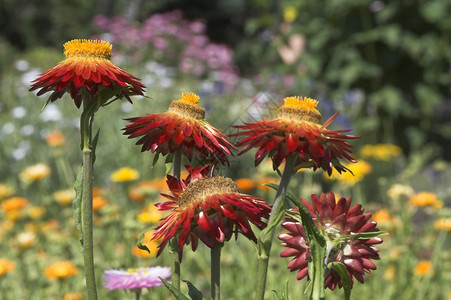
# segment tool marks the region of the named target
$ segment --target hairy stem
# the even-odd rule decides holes
[[[264,300],[267,275],[269,261],[272,244],[275,236],[275,231],[274,229],[269,232],[267,236],[262,237],[264,250],[265,254],[259,257],[257,275],[256,297],[254,298],[257,300]],[[295,155],[291,155],[286,161],[285,168],[283,172],[282,176],[275,198],[270,217],[268,223],[268,227],[272,225],[276,220],[277,215],[280,208],[284,200],[288,185],[292,176],[294,168],[296,157]]]
[[[220,260],[222,245],[218,244],[213,248],[211,250],[211,300],[220,300]]]

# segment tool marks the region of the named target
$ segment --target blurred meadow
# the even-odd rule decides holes
[[[94,120],[94,132],[101,127],[94,172],[94,250],[99,299],[134,299],[134,294],[123,290],[109,291],[103,287],[103,270],[172,265],[168,250],[155,259],[157,243],[147,235],[144,242],[151,251],[150,255],[136,247],[137,238],[165,216],[152,205],[162,200],[160,193],[169,193],[165,181],[166,168],[163,158],[152,168],[153,153],[144,152],[122,133],[128,118],[166,111],[170,102],[186,91],[198,94],[208,122],[228,135],[237,131],[231,126],[272,117],[284,97],[298,95],[317,99],[324,121],[340,110],[332,129],[350,129],[361,138],[352,142],[357,163],[346,165],[355,175],[333,173],[330,178],[321,170],[299,172],[290,183],[289,190],[298,197],[309,199],[311,194],[332,191],[365,205],[365,212],[371,212],[380,229],[389,232],[381,246],[376,270],[366,275],[364,284],[354,283],[351,299],[451,299],[451,187],[451,142],[451,2],[446,0],[418,1],[358,0],[317,2],[312,0],[272,1],[257,0],[183,1],[89,1],[85,0],[28,2],[0,0],[0,299],[86,299],[80,238],[75,226],[72,205],[74,180],[81,163],[78,111],[68,95],[43,107],[47,97],[29,91],[31,81],[63,59],[63,43],[74,38],[97,38],[113,44],[112,62],[142,80],[149,98],[133,97],[133,104],[122,100],[100,109]],[[241,236],[237,240],[226,243],[221,256],[223,299],[253,299],[257,262],[256,246]],[[254,168],[255,151],[231,158],[231,167],[221,167],[218,173],[236,180],[240,191],[258,196],[271,204],[275,192],[261,184],[280,181],[269,160]],[[306,278],[300,281],[286,268],[290,259],[279,257],[283,248],[276,239],[271,255],[266,298],[273,299],[271,290],[282,291],[288,281],[290,299],[305,299]],[[201,244],[194,253],[185,245],[181,279],[189,280],[208,298],[210,279],[209,249]],[[172,299],[165,286],[143,291],[142,299]],[[327,291],[327,299],[342,299],[343,291]]]

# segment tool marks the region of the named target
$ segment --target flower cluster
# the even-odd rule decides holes
[[[100,32],[107,32],[109,40],[124,52],[134,53],[130,56],[137,60],[150,59],[158,62],[159,57],[164,57],[164,63],[177,67],[181,73],[197,76],[207,76],[214,81],[224,83],[227,90],[232,90],[238,81],[237,69],[233,62],[233,52],[227,45],[212,43],[207,36],[204,22],[200,20],[191,21],[183,18],[181,11],[174,11],[152,15],[139,26],[121,17],[110,18],[98,14],[94,19],[94,23]]]

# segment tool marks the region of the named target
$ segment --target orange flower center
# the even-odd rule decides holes
[[[169,112],[173,112],[183,116],[192,118],[197,119],[203,119],[205,116],[205,109],[198,105],[199,96],[193,93],[183,92],[181,99],[172,102],[169,107]]]
[[[74,39],[65,43],[64,46],[65,51],[64,52],[66,58],[79,57],[95,58],[110,59],[112,55],[111,53],[112,45],[105,41],[99,40],[78,39]]]
[[[229,178],[218,176],[213,177],[201,179],[189,184],[182,194],[178,198],[178,207],[182,209],[186,208],[191,205],[204,201],[208,197],[216,194],[233,193],[237,193],[238,189],[235,182]]]
[[[292,96],[294,97],[287,97],[284,99],[285,103],[283,106],[278,109],[278,117],[282,119],[286,119],[294,121],[306,121],[314,123],[319,123],[322,117],[320,112],[316,108],[318,101],[310,98],[304,97]]]

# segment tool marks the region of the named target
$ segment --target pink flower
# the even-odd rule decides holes
[[[122,270],[124,269],[116,270],[113,269],[104,271],[104,278],[106,282],[104,286],[107,290],[126,289],[138,289],[155,287],[163,285],[162,281],[158,278],[160,277],[165,279],[170,277],[171,271],[169,267],[164,267],[156,266],[158,267],[153,267],[134,269]]]

